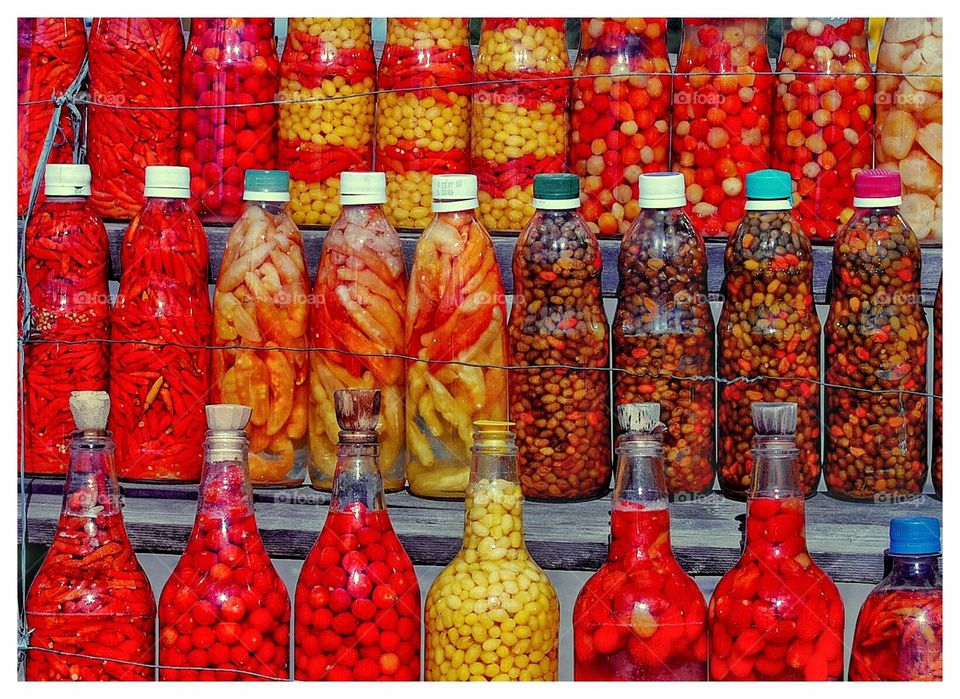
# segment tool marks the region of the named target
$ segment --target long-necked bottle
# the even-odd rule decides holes
[[[337,422],[340,427],[336,470],[333,478],[331,501],[324,526],[300,573],[295,594],[295,678],[299,680],[360,681],[418,681],[420,677],[420,591],[413,565],[393,528],[385,505],[379,459],[378,425],[382,397],[379,390],[337,390],[334,395]]]
[[[618,417],[623,434],[617,441],[618,462],[611,516],[611,538],[607,562],[585,583],[574,606],[574,679],[581,681],[619,680],[626,681],[707,681],[706,601],[695,581],[684,572],[674,557],[670,543],[668,501],[669,493],[664,472],[663,437],[667,429],[659,420],[659,403],[635,403],[618,406]]]
[[[150,681],[154,679],[155,604],[152,588],[133,551],[125,530],[114,468],[114,444],[106,428],[110,405],[109,395],[102,391],[73,391],[68,399],[75,425],[60,517],[50,548],[33,581],[25,602],[27,627],[32,630],[26,661],[26,680],[97,680]]]
[[[804,491],[798,479],[797,406],[793,403],[753,403],[752,408],[755,436],[753,442],[753,476],[747,502],[746,545],[739,561],[718,583],[707,610],[710,633],[710,679],[738,681],[757,680],[820,681],[842,678],[844,606],[836,585],[812,559],[806,545],[804,506]]]
[[[425,636],[425,680],[430,681],[500,681],[557,680],[559,607],[556,593],[547,576],[528,553],[524,540],[522,518],[522,493],[517,474],[517,450],[509,422],[478,421],[474,423],[473,461],[465,501],[464,537],[462,549],[434,581],[426,600],[424,612]]]
[[[248,406],[223,404],[205,406],[208,428],[204,445],[204,467],[199,491],[197,514],[187,546],[161,593],[159,604],[159,646],[160,680],[210,681],[287,679],[288,675],[290,601],[286,589],[267,554],[256,524],[247,460],[248,441],[245,430],[252,411]]]

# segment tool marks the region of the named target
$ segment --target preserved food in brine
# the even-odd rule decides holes
[[[935,300],[933,320],[934,326],[934,398],[932,398],[934,419],[933,424],[933,435],[931,475],[936,494],[942,497],[943,443],[943,384],[942,375],[943,353],[943,301],[942,280],[941,276]]]

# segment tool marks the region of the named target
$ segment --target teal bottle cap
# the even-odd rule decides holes
[[[940,553],[941,549],[940,530],[940,522],[937,518],[916,516],[896,518],[891,519],[889,526],[890,545],[889,552],[895,555],[932,555]]]
[[[750,211],[765,210],[782,210],[792,208],[792,182],[788,172],[771,169],[765,169],[746,174],[746,193],[747,199],[746,210]]]
[[[576,209],[580,206],[579,191],[579,179],[576,175],[567,173],[548,173],[536,175],[534,179],[534,195],[533,206],[538,209]]]
[[[245,172],[243,199],[249,201],[260,201],[283,202],[289,201],[290,197],[289,190],[290,177],[288,171],[278,170],[272,170],[250,169]]]

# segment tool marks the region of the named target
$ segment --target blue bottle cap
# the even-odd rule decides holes
[[[889,527],[890,544],[889,553],[896,555],[928,555],[937,554],[941,552],[940,529],[940,521],[932,517],[918,517],[893,518],[890,522]]]
[[[746,195],[748,200],[774,201],[785,200],[792,201],[792,185],[789,173],[783,171],[771,169],[765,169],[746,174]]]
[[[283,170],[272,170],[250,169],[245,172],[244,183],[244,199],[256,201],[289,201],[289,187],[290,177],[288,172]]]

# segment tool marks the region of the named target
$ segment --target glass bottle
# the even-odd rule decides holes
[[[49,164],[45,172],[46,199],[34,210],[24,235],[26,280],[30,294],[31,334],[23,344],[23,402],[25,474],[62,475],[67,469],[71,439],[69,403],[63,386],[73,386],[80,390],[103,390],[107,389],[109,321],[108,271],[109,253],[107,234],[102,221],[90,205],[90,167],[84,164]]]
[[[803,488],[799,486],[796,439],[797,404],[754,402],[752,408],[755,433],[753,441],[753,476],[747,501],[745,547],[738,563],[718,582],[708,608],[710,636],[710,680],[814,681],[837,680],[842,678],[844,603],[835,584],[810,556],[806,544]]]
[[[824,468],[828,491],[835,496],[858,500],[876,500],[920,494],[927,478],[927,448],[926,374],[927,324],[921,296],[921,254],[916,238],[899,210],[901,186],[900,174],[885,170],[865,170],[857,175],[855,183],[855,215],[837,237],[834,251],[830,308],[825,327],[825,411],[827,435]]]
[[[511,423],[488,421],[474,422],[473,462],[465,502],[464,538],[461,550],[435,580],[425,602],[425,681],[526,681],[531,680],[556,681],[559,622],[559,603],[551,582],[527,551],[523,536],[521,487],[518,483],[514,434],[509,431]]]
[[[942,498],[943,444],[943,383],[942,379],[943,357],[943,307],[942,274],[941,276],[935,300],[933,320],[934,324],[934,394],[941,397],[932,399],[934,420],[933,425],[933,434],[931,475],[936,494]]]
[[[17,216],[23,215],[26,210],[34,176],[54,111],[53,97],[64,93],[78,75],[87,52],[87,39],[83,21],[81,17],[21,18],[17,22]],[[71,163],[73,158],[74,132],[69,110],[63,109],[47,163]],[[43,189],[38,193],[37,204],[43,199]]]
[[[379,67],[377,109],[377,168],[386,172],[388,198],[384,208],[392,226],[423,229],[431,220],[431,181],[433,175],[465,173],[470,169],[470,104],[473,63],[469,39],[469,21],[465,18],[388,18],[386,42]]]
[[[601,296],[602,260],[599,245],[579,212],[579,180],[574,174],[540,174],[535,177],[534,188],[536,212],[517,240],[513,259],[514,299],[508,324],[511,365],[531,368],[512,370],[509,382],[510,413],[516,425],[520,482],[526,497],[559,500],[591,498],[606,492],[611,474],[609,407],[609,377],[605,370],[609,362],[608,326]],[[553,368],[535,369],[537,365],[595,367],[600,371],[583,371]]]
[[[813,301],[813,258],[810,241],[792,215],[791,182],[787,172],[764,170],[747,175],[747,212],[733,237],[728,240],[725,255],[724,301],[717,330],[718,376],[727,383],[721,385],[718,406],[718,452],[717,467],[720,487],[726,496],[742,499],[751,486],[753,425],[749,406],[756,401],[789,401],[798,405],[799,486],[808,496],[816,491],[820,476],[820,324]]]
[[[902,214],[919,241],[938,244],[942,241],[943,183],[943,86],[943,18],[891,17],[885,21],[877,61],[877,94],[875,159],[876,167],[900,172],[903,186]]]
[[[856,173],[872,165],[874,82],[868,52],[866,18],[792,18],[784,32],[779,60],[773,123],[773,167],[790,173],[793,182],[796,218],[809,238],[832,238],[853,214],[853,181]]]
[[[207,430],[204,443],[204,463],[195,522],[184,552],[164,587],[159,599],[159,650],[160,680],[211,681],[288,679],[290,600],[285,587],[266,552],[256,522],[247,462],[248,442],[245,431],[252,410],[247,406],[223,404],[206,406]]]
[[[185,49],[180,18],[102,18],[94,18],[91,29],[89,56],[89,87],[93,103],[88,106],[87,142],[87,159],[92,169],[92,204],[103,217],[130,220],[144,205],[143,186],[144,168],[149,165],[177,165],[180,134],[181,65]]]
[[[664,436],[666,485],[671,495],[706,492],[712,488],[714,475],[716,383],[699,379],[714,375],[714,323],[709,301],[707,282],[707,255],[705,245],[683,209],[686,203],[683,176],[673,172],[640,175],[640,213],[621,243],[618,265],[619,283],[613,327],[613,366],[626,371],[614,373],[614,402],[617,406],[644,400],[658,402],[666,429]]]
[[[893,518],[890,522],[890,547],[886,553],[891,565],[890,571],[868,596],[859,612],[849,666],[849,681],[941,681],[943,673],[943,590],[938,558],[940,553],[940,521],[930,517]]]
[[[744,211],[746,174],[769,165],[774,82],[766,46],[767,20],[760,18],[685,19],[683,23],[683,38],[674,78],[673,123],[673,169],[683,174],[687,183],[687,210],[695,227],[703,236],[727,236],[735,231]]]
[[[608,559],[586,583],[578,595],[573,614],[574,636],[574,678],[578,681],[707,681],[706,601],[695,581],[684,572],[674,557],[670,543],[668,502],[669,496],[664,470],[663,436],[667,428],[659,420],[660,406],[654,402],[619,405],[617,411],[622,434],[617,441],[618,464],[611,514],[611,535]]]
[[[280,166],[291,173],[291,210],[294,220],[301,225],[331,225],[340,213],[339,196],[340,174],[346,171],[364,171],[373,169],[373,153],[376,71],[369,18],[339,18],[302,17],[288,19],[287,37],[281,63],[280,100]]]
[[[479,180],[479,217],[484,226],[494,231],[520,231],[533,215],[533,180],[536,173],[563,172],[567,163],[567,135],[571,72],[565,40],[565,18],[483,18],[479,49],[474,68],[475,84],[471,133],[471,165]]]
[[[114,445],[106,426],[111,399],[104,391],[73,391],[68,400],[76,428],[70,444],[70,460],[59,521],[50,547],[30,587],[25,604],[27,627],[32,630],[26,660],[26,680],[151,681],[155,678],[155,606],[152,588],[136,557],[125,530],[114,468]]]
[[[192,107],[181,110],[181,141],[180,164],[191,169],[191,204],[204,221],[232,224],[241,215],[243,207],[242,196],[245,171],[252,168],[273,169],[277,155],[277,97],[279,86],[279,71],[273,18],[193,18],[183,63],[181,107]]]
[[[400,238],[385,216],[383,206],[387,196],[386,176],[379,172],[343,172],[340,177],[341,213],[324,238],[311,307],[310,400],[310,479],[314,488],[330,491],[337,463],[339,426],[335,418],[335,392],[342,389],[380,389],[383,407],[379,429],[382,475],[385,491],[396,491],[404,488],[406,459],[404,409],[405,392],[404,325],[408,279]]]
[[[248,170],[245,175],[245,209],[229,232],[214,294],[213,337],[215,347],[235,347],[240,344],[246,348],[217,350],[212,353],[212,401],[244,404],[254,409],[248,429],[250,478],[254,485],[301,485],[307,458],[308,367],[307,338],[309,281],[301,235],[288,211],[289,174],[282,171]]]
[[[470,474],[471,423],[476,420],[503,420],[507,413],[507,370],[499,368],[506,364],[507,346],[505,295],[491,237],[475,215],[477,205],[477,178],[473,175],[436,175],[432,181],[434,219],[422,233],[415,252],[407,298],[405,332],[406,355],[422,361],[406,361],[406,399],[407,475],[412,493],[420,497],[462,498]]]
[[[120,479],[196,481],[200,476],[202,461],[203,406],[209,389],[210,345],[212,325],[208,284],[209,266],[207,242],[204,228],[189,206],[189,170],[183,167],[149,166],[145,169],[145,206],[130,223],[122,241],[120,286],[111,317],[110,392],[114,408],[110,424],[116,439]]]
[[[296,586],[295,678],[299,680],[360,681],[420,681],[420,591],[413,565],[393,528],[386,508],[380,471],[377,426],[380,416],[381,390],[336,390],[334,395],[336,418],[340,427],[337,466],[333,482],[331,502],[321,534],[305,561]]]
[[[641,173],[668,171],[672,77],[666,46],[667,18],[582,18],[581,23],[581,44],[574,70],[570,147],[570,169],[581,178],[581,212],[595,235],[625,235],[639,212],[638,179]]]

